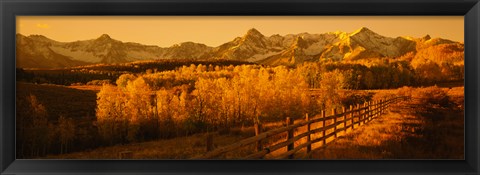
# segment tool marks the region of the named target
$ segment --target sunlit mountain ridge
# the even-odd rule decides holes
[[[105,64],[124,63],[145,60],[167,59],[214,60],[220,59],[246,61],[269,65],[296,65],[308,61],[332,60],[337,61],[348,60],[352,61],[365,59],[386,57],[393,58],[420,53],[427,49],[448,53],[452,51],[463,51],[464,44],[440,38],[432,38],[428,35],[418,38],[401,36],[394,38],[383,36],[365,27],[363,27],[350,33],[338,31],[319,34],[302,33],[296,34],[266,36],[254,28],[247,31],[245,35],[237,37],[219,46],[213,47],[204,44],[191,42],[184,42],[168,47],[161,47],[130,42],[123,42],[112,38],[106,33],[95,39],[70,42],[59,42],[41,35],[35,35],[25,36],[19,33],[16,37],[17,45],[17,67],[24,68],[58,68],[97,64],[101,63]]]

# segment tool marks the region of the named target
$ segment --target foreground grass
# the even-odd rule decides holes
[[[418,100],[413,100],[397,104],[390,113],[382,116],[344,136],[339,138],[326,146],[316,150],[312,155],[313,159],[464,159],[464,127],[463,104],[463,88],[453,88],[447,91],[450,99],[457,106],[452,108],[442,108],[438,107],[425,109],[425,104],[419,104]]]
[[[40,103],[45,106],[50,120],[56,120],[60,115],[64,116],[68,118],[81,119],[85,119],[87,118],[91,120],[95,118],[96,100],[96,94],[98,91],[99,87],[89,86],[71,86],[73,87],[66,86],[46,84],[33,84],[29,83],[17,82],[16,94],[17,98],[21,98],[27,96],[31,94],[37,97]]]
[[[138,143],[134,143],[125,145],[119,145],[107,147],[103,147],[88,151],[59,155],[51,155],[44,158],[46,159],[119,159],[119,152],[130,151],[133,153],[132,159],[187,159],[201,155],[206,152],[206,140],[207,134],[195,134],[195,135],[184,137],[179,137],[171,139]],[[219,147],[227,145],[248,137],[243,135],[225,135],[214,133],[213,138],[214,147]],[[235,157],[243,155],[242,149],[237,152],[229,155]]]
[[[390,112],[344,135],[340,134],[338,139],[328,141],[326,146],[319,144],[313,146],[314,151],[311,158],[316,159],[460,159],[464,158],[463,107],[463,86],[454,88],[445,88],[453,107],[445,108],[438,107],[428,108],[418,100],[399,103],[393,106]],[[134,154],[132,159],[186,159],[201,155],[206,152],[206,134],[199,133],[195,135],[170,139],[98,148],[91,150],[61,155],[51,155],[43,158],[48,159],[119,159],[119,152],[130,151]],[[244,128],[235,128],[228,131],[220,131],[213,133],[213,141],[216,148],[231,144],[254,135],[252,126]],[[218,159],[237,159],[252,153],[256,148],[252,145],[236,151],[229,153]],[[265,124],[266,130],[283,126],[282,121]],[[277,139],[269,141],[263,144],[270,145],[281,141],[287,137],[283,135]],[[268,159],[286,151],[286,149],[281,149],[264,158]],[[304,149],[294,157],[304,159]],[[303,132],[301,127],[296,133]],[[311,126],[315,128],[319,126]]]

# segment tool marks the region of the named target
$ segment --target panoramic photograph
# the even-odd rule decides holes
[[[106,159],[197,160],[212,159],[233,160],[244,159],[353,160],[418,159],[464,159],[464,16],[16,16],[16,159]]]

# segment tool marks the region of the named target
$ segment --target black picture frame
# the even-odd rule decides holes
[[[479,104],[480,56],[479,46],[480,38],[480,4],[478,0],[296,0],[229,0],[206,0],[202,1],[192,0],[102,0],[0,0],[0,23],[1,29],[0,60],[0,174],[374,174],[479,174],[480,170]],[[245,15],[249,16],[282,15],[286,16],[323,15],[423,15],[457,15],[465,17],[465,160],[281,160],[123,160],[15,160],[15,34],[16,30],[15,19],[17,15],[149,15]]]

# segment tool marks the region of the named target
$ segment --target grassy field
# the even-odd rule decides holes
[[[130,151],[133,153],[132,159],[188,159],[202,154],[206,152],[207,136],[209,134],[201,133],[185,137],[179,137],[172,139],[129,144],[125,145],[120,145],[98,148],[93,150],[60,155],[51,155],[43,158],[46,159],[119,159],[119,152]],[[251,136],[253,136],[253,128],[246,128],[245,131],[235,130],[227,134],[219,134],[218,132],[210,133],[213,137],[213,142],[214,148],[225,146]],[[231,153],[226,154],[224,158],[232,158],[245,156],[252,152],[254,149],[253,145]]]
[[[313,159],[426,159],[435,158],[446,159],[455,158],[464,158],[463,147],[463,120],[463,87],[456,87],[452,88],[442,88],[447,94],[453,105],[450,109],[433,106],[427,109],[421,101],[416,99],[396,105],[394,110],[387,114],[353,131],[349,131],[346,135],[340,134],[338,139],[334,140],[330,139],[326,146],[319,143],[313,145],[313,149],[316,149],[312,155]],[[186,159],[200,155],[206,152],[206,133],[199,133],[193,135],[168,139],[96,148],[60,155],[49,155],[41,159],[119,159],[119,152],[129,151],[133,153],[133,159]],[[56,85],[17,83],[17,96],[32,94],[38,97],[39,101],[45,106],[52,120],[61,115],[76,119],[79,128],[90,128],[95,120],[96,94],[99,90],[100,86],[60,86]],[[215,148],[231,144],[254,135],[254,130],[252,126],[248,127],[233,128],[227,131],[222,130],[212,133]],[[350,100],[345,98],[344,103],[360,99],[370,99],[383,94],[396,93],[397,90],[373,90],[369,91],[344,91],[342,96],[349,96]],[[235,159],[252,153],[254,149],[254,144],[237,151],[229,153],[219,158]],[[265,130],[276,128],[284,126],[283,120],[264,124]],[[272,145],[285,139],[286,135],[279,135],[274,139],[268,140],[264,145]],[[280,149],[268,155],[267,159],[286,151],[286,149]],[[296,154],[296,158],[304,158],[303,151]],[[94,134],[93,130],[83,134]],[[295,133],[303,132],[301,127]],[[312,129],[319,127],[314,125]]]
[[[95,119],[96,98],[96,94],[100,88],[99,86],[66,86],[46,84],[17,83],[16,92],[17,98],[21,98],[30,94],[35,95],[41,104],[45,106],[50,117],[50,120],[55,120],[61,115],[69,118],[80,119]]]
[[[36,97],[41,105],[45,107],[49,124],[55,126],[55,130],[51,130],[50,136],[54,137],[60,135],[57,131],[59,124],[58,120],[62,115],[64,118],[71,119],[74,123],[74,140],[72,140],[69,147],[69,151],[82,151],[89,148],[97,147],[98,140],[98,132],[94,123],[96,120],[95,114],[96,104],[96,94],[99,88],[95,86],[66,86],[46,84],[17,83],[16,93],[17,97],[17,100],[32,95]],[[53,151],[52,152],[60,153],[60,142],[56,138],[53,144],[49,145]],[[18,139],[17,143],[21,141]]]
[[[314,151],[311,158],[318,159],[464,159],[464,126],[463,103],[463,87],[447,89],[449,98],[456,106],[450,109],[437,107],[431,108],[425,111],[425,104],[420,104],[418,98],[413,100],[397,104],[395,108],[389,113],[346,135],[339,138],[326,146]]]

